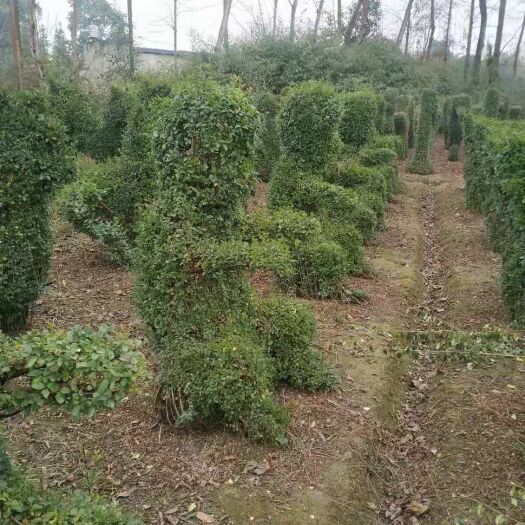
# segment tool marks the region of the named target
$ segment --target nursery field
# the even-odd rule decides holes
[[[366,247],[369,276],[348,278],[346,286],[366,292],[366,298],[343,302],[339,300],[309,300],[317,321],[316,347],[339,372],[343,380],[334,392],[305,395],[281,387],[277,395],[292,408],[289,445],[284,449],[259,445],[225,431],[174,430],[160,421],[151,406],[157,390],[152,374],[115,410],[79,424],[55,410],[45,410],[24,419],[9,421],[6,431],[11,455],[19,464],[27,464],[47,487],[77,488],[105,494],[145,517],[148,523],[233,523],[290,524],[453,523],[486,523],[503,513],[512,517],[504,523],[518,523],[524,516],[513,510],[509,490],[523,475],[524,362],[520,357],[492,355],[463,360],[442,358],[429,344],[433,337],[440,338],[443,352],[451,341],[480,330],[508,331],[510,322],[499,296],[498,277],[501,259],[488,248],[482,216],[465,208],[462,162],[448,162],[441,137],[435,139],[433,150],[434,174],[428,177],[407,173],[400,160],[401,190],[389,204],[385,229]],[[95,328],[104,322],[141,338],[140,322],[129,298],[133,280],[127,271],[109,263],[99,245],[58,218],[53,223],[55,242],[49,288],[36,304],[32,326],[70,328],[79,324]],[[267,183],[260,182],[248,206],[250,214],[267,205]],[[267,297],[275,288],[266,272],[259,272],[251,279],[258,293]],[[418,360],[400,350],[411,336],[421,354]]]

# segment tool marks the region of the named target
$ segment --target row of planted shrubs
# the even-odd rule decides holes
[[[485,216],[488,234],[491,244],[502,256],[502,264],[501,287],[504,301],[514,321],[520,325],[525,324],[525,136],[525,121],[504,121],[480,115],[467,114],[464,119],[466,160],[464,168],[467,206],[482,212]]]

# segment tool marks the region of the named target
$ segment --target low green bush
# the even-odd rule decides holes
[[[447,157],[449,161],[457,161],[459,160],[459,156],[460,146],[457,144],[452,144],[449,149]]]
[[[416,119],[416,104],[414,99],[411,99],[408,109],[409,126],[408,135],[408,148],[410,149],[414,148],[415,144]]]
[[[403,152],[403,147],[402,138],[399,136],[394,134],[382,135],[378,135],[376,134],[373,138],[370,144],[370,148],[377,149],[389,149],[396,152],[398,158],[402,158]]]
[[[282,150],[296,161],[308,168],[323,168],[338,151],[339,143],[337,132],[341,111],[334,87],[328,83],[311,81],[300,84],[290,88],[284,93],[278,117],[278,127]]]
[[[406,158],[407,153],[408,149],[408,142],[409,120],[406,112],[396,112],[393,117],[394,119],[394,127],[396,134],[400,139],[400,147],[398,153],[400,158]]]
[[[437,97],[435,91],[427,89],[422,91],[416,138],[415,149],[412,158],[407,166],[408,170],[412,173],[425,174],[430,174],[433,170],[431,158],[431,154],[434,132],[437,116]]]
[[[490,117],[498,117],[500,101],[500,91],[496,88],[492,87],[487,90],[483,104],[483,114]]]
[[[374,124],[377,113],[377,96],[372,92],[363,91],[359,92],[346,93],[341,96],[342,115],[339,130],[340,135],[343,142],[350,150],[355,151],[368,143],[371,139],[375,130]]]
[[[372,166],[376,166],[384,164],[390,164],[394,162],[397,157],[396,151],[390,148],[378,147],[370,147],[361,149],[358,156],[360,162],[365,166],[371,167]]]
[[[328,390],[337,384],[337,378],[313,346],[315,331],[315,319],[311,310],[305,303],[282,296],[277,296],[267,299],[260,299],[257,303],[257,329],[274,364],[277,379],[294,387],[310,391]]]
[[[13,332],[24,327],[32,304],[46,283],[50,260],[52,241],[49,222],[49,203],[56,189],[74,175],[73,153],[67,142],[64,128],[53,113],[46,96],[41,92],[10,94],[0,89],[0,176],[2,181],[0,191],[0,331]]]
[[[503,299],[514,321],[519,325],[525,324],[525,240],[525,187],[523,175],[525,168],[525,127],[523,121],[505,121],[474,115],[466,115],[465,120],[465,146],[466,156],[464,169],[467,205],[480,211],[485,215],[488,236],[493,247],[502,254],[502,274],[501,278]]]

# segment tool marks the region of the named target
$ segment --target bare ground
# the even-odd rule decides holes
[[[442,327],[481,328],[486,324],[508,327],[498,290],[499,261],[486,244],[482,219],[463,207],[461,163],[449,163],[439,142],[434,153],[435,174],[427,177],[402,173],[403,190],[389,206],[387,227],[366,251],[373,271],[369,278],[351,278],[348,286],[368,291],[370,301],[356,306],[335,301],[310,301],[318,321],[317,345],[343,376],[341,389],[331,394],[307,395],[282,389],[280,396],[293,410],[290,447],[280,450],[257,445],[223,431],[203,433],[170,429],[158,423],[153,409],[154,381],[146,379],[116,411],[77,425],[61,413],[44,412],[10,422],[8,430],[12,451],[19,462],[27,463],[46,484],[98,490],[139,512],[151,523],[194,523],[194,513],[187,513],[191,504],[226,523],[297,524],[449,523],[478,499],[498,508],[506,503],[510,481],[519,482],[525,469],[515,443],[523,438],[525,371],[523,363],[489,364],[471,369],[432,362],[408,363],[388,353],[396,333],[411,329],[431,330]],[[132,283],[128,273],[109,264],[97,245],[58,222],[51,283],[34,311],[34,327],[111,324],[140,338],[140,324],[129,299]],[[257,274],[253,283],[262,294],[272,289],[267,275]],[[266,201],[266,187],[261,184],[250,206],[259,208]],[[413,501],[429,507],[420,518],[408,509]],[[421,390],[414,388],[414,378],[426,386]],[[145,351],[152,369],[155,360]]]

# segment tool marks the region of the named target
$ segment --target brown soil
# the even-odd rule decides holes
[[[524,426],[524,364],[517,362],[479,366],[447,365],[424,359],[412,364],[389,353],[396,333],[410,329],[435,330],[443,327],[480,328],[487,323],[507,327],[498,287],[499,260],[486,244],[482,219],[463,207],[461,163],[449,163],[441,144],[436,143],[434,156],[435,174],[427,177],[405,173],[401,164],[402,191],[389,205],[386,228],[366,251],[373,272],[369,278],[351,277],[347,286],[367,291],[371,300],[358,305],[332,301],[310,301],[318,321],[317,345],[343,377],[341,388],[330,394],[307,395],[283,389],[279,394],[293,411],[289,448],[275,449],[255,444],[221,430],[205,433],[174,430],[159,424],[153,409],[154,380],[146,379],[116,411],[77,424],[64,414],[44,411],[25,419],[16,418],[8,423],[8,439],[16,460],[29,466],[49,485],[90,488],[112,497],[143,515],[149,523],[197,523],[188,508],[192,503],[226,523],[367,525],[377,523],[452,523],[452,517],[468,508],[477,498],[499,508],[506,503],[510,480],[517,482],[524,469],[515,445]],[[57,222],[51,283],[34,311],[34,327],[110,324],[141,338],[140,324],[130,301],[131,279],[128,273],[109,264],[97,244]],[[265,295],[272,291],[271,276],[260,272],[252,279],[257,290]],[[267,200],[267,185],[260,183],[249,209],[261,208]],[[409,502],[428,502],[429,510],[418,519],[408,511]],[[413,379],[421,379],[425,389],[413,389]],[[154,368],[154,360],[145,349],[149,364]]]

